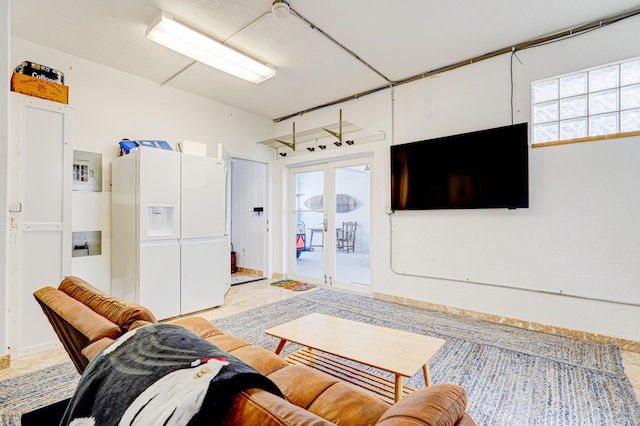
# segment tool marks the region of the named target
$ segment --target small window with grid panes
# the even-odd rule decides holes
[[[640,131],[640,58],[620,62],[532,83],[532,101],[533,143],[559,141]]]

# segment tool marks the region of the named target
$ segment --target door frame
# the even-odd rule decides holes
[[[271,277],[270,255],[269,252],[269,215],[270,183],[270,163],[253,158],[233,155],[229,160],[230,176],[233,176],[233,161],[238,161],[252,163],[257,163],[264,166],[264,170],[263,179],[258,180],[264,189],[263,211],[259,213],[264,219],[264,227],[262,231],[263,242],[260,248],[262,252],[261,258],[263,277]],[[229,243],[233,243],[233,224],[239,222],[238,211],[234,215],[233,204],[230,198],[230,222],[229,226],[230,234]],[[238,188],[231,183],[230,197],[233,197],[233,190]]]
[[[302,276],[296,273],[296,242],[294,237],[296,233],[296,183],[295,174],[300,173],[323,170],[323,215],[327,220],[327,230],[335,229],[336,225],[335,204],[335,170],[346,167],[367,163],[370,167],[369,184],[369,200],[373,200],[373,189],[374,157],[372,153],[367,153],[366,155],[346,158],[331,158],[310,164],[308,163],[288,165],[288,191],[287,228],[285,246],[289,268],[289,276],[294,279],[299,279],[311,281],[319,279],[321,285],[364,293],[373,293],[373,278],[370,264],[369,269],[369,284],[367,285],[336,281],[335,277],[336,273],[335,251],[336,237],[334,232],[323,232],[323,246],[332,248],[332,250],[323,250],[323,277]],[[370,202],[369,213],[369,228],[371,228],[372,220],[372,202]],[[369,243],[369,257],[372,258],[372,250],[371,243]],[[328,194],[327,188],[332,189]],[[328,215],[327,212],[334,212]]]

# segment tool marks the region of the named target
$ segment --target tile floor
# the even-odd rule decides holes
[[[299,293],[272,286],[270,286],[270,280],[263,280],[232,286],[226,296],[224,305],[218,308],[191,314],[204,317],[210,321],[270,303],[297,296]],[[0,370],[0,381],[63,362],[70,361],[63,347],[53,350],[17,359],[11,361],[11,366],[7,369]],[[631,383],[638,399],[640,399],[640,353],[625,352],[621,351],[625,372]]]

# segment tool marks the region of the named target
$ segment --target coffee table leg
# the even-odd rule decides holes
[[[275,351],[275,354],[279,355],[281,352],[283,348],[287,341],[286,339],[281,339],[281,340],[278,345]]]
[[[423,370],[425,385],[425,387],[427,387],[431,385],[430,376],[428,368],[428,365],[425,363],[424,367],[423,365]]]
[[[396,374],[395,377],[395,402],[397,402],[401,399],[403,391],[403,376]]]

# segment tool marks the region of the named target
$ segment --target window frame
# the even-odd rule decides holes
[[[544,146],[621,137],[640,135],[640,122],[632,122],[633,126],[628,130],[623,128],[624,124],[623,119],[624,115],[640,114],[640,103],[623,108],[623,92],[640,91],[640,77],[627,82],[623,82],[623,68],[627,63],[640,67],[640,57],[635,57],[534,81],[531,84],[531,133],[532,147]],[[585,133],[576,136],[564,134],[563,124],[574,124]],[[596,71],[603,71],[603,75],[607,76],[612,82],[599,87],[594,87]],[[563,82],[576,80],[579,86],[584,79],[584,87],[563,93]],[[572,101],[579,109],[583,103],[584,113],[570,113],[562,107]],[[602,120],[600,130],[606,129],[606,125],[615,126],[615,131],[593,131],[593,123]],[[537,132],[545,127],[552,130],[551,137],[539,139]],[[614,73],[605,73],[609,68],[616,69]],[[601,107],[600,111],[593,113],[594,107]],[[615,123],[610,119],[615,116]],[[597,103],[598,99],[605,102]],[[602,79],[596,82],[607,81]]]

